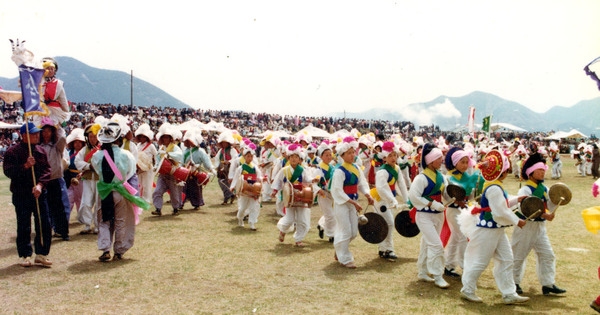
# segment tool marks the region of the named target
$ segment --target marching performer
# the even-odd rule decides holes
[[[262,201],[270,201],[272,189],[270,184],[275,174],[271,173],[277,160],[276,147],[279,141],[279,139],[271,134],[269,134],[262,139],[259,144],[262,148],[261,149],[260,158],[258,162],[262,173],[264,177],[262,181],[263,189],[262,197]]]
[[[136,160],[130,152],[121,148],[122,143],[122,132],[119,123],[110,122],[98,132],[98,139],[102,143],[101,150],[93,155],[91,161],[94,170],[99,177],[98,188],[102,206],[98,213],[99,230],[97,243],[98,249],[103,252],[99,259],[102,263],[111,259],[110,250],[113,249],[114,255],[113,260],[121,260],[123,255],[133,246],[135,233],[135,216],[133,204],[145,209],[149,209],[149,204],[140,197],[133,195],[138,191],[134,188],[127,190],[128,179],[136,173]]]
[[[549,145],[548,149],[550,158],[552,162],[551,179],[560,179],[562,176],[562,164],[558,145],[553,141]]]
[[[170,173],[163,174],[159,173],[156,182],[156,186],[152,196],[154,207],[157,209],[151,213],[157,216],[162,216],[163,198],[164,194],[169,190],[171,205],[173,210],[172,215],[178,215],[182,204],[181,200],[182,188],[177,179]],[[183,156],[181,148],[175,143],[176,133],[173,126],[168,123],[163,123],[159,129],[156,137],[160,146],[156,158],[159,163],[155,169],[160,169],[164,160],[168,160],[174,167],[182,166],[183,160]]]
[[[250,186],[260,182],[262,175],[260,168],[256,166],[253,162],[256,145],[253,143],[249,143],[244,148],[242,152],[243,156],[243,160],[236,170],[230,188],[233,193],[240,180],[246,181]],[[261,192],[259,192],[254,196],[250,196],[240,192],[237,192],[239,196],[238,201],[238,210],[237,215],[238,221],[238,225],[242,227],[244,226],[244,217],[248,214],[248,221],[251,230],[256,231],[256,225],[260,212],[260,208],[259,199]]]
[[[184,165],[190,165],[195,173],[201,169],[213,175],[217,173],[213,166],[208,155],[204,149],[199,146],[203,140],[200,129],[197,128],[188,130],[183,137],[183,142],[186,147],[183,152],[183,157]],[[199,184],[197,176],[189,176],[184,186],[185,198],[190,201],[195,210],[204,205],[203,192],[203,188],[208,182],[200,183]],[[207,182],[209,178],[207,173]],[[185,202],[185,199],[182,203],[182,206]]]
[[[447,153],[445,159],[445,163],[447,171],[447,182],[458,186],[465,190],[465,200],[456,200],[446,208],[446,219],[451,233],[445,248],[445,266],[444,275],[452,277],[461,277],[455,270],[459,267],[463,269],[464,254],[467,243],[466,237],[462,234],[456,217],[461,213],[462,209],[466,209],[468,200],[473,199],[476,186],[480,183],[480,174],[478,171],[466,173],[474,164],[470,157],[468,152],[458,147],[452,147]],[[481,180],[482,185],[484,180]]]
[[[289,165],[282,168],[276,175],[272,183],[273,192],[270,197],[275,197],[278,192],[282,190],[285,184],[290,183],[293,187],[293,189],[303,191],[305,185],[312,185],[312,179],[309,173],[301,164],[304,154],[302,146],[298,144],[290,144],[287,148],[287,158],[289,161]],[[279,230],[279,241],[283,242],[286,234],[292,227],[295,223],[296,231],[294,234],[295,245],[302,248],[304,245],[303,241],[310,228],[310,208],[299,206],[291,206],[286,208],[285,215],[278,221],[277,226]]]
[[[78,210],[81,206],[83,190],[83,185],[80,185],[80,181],[82,173],[78,170],[75,164],[75,159],[77,155],[85,145],[84,129],[78,128],[74,128],[66,138],[67,146],[67,157],[69,165],[64,172],[64,177],[67,187],[67,192],[71,209],[74,207]]]
[[[430,143],[426,143],[423,147],[421,158],[421,164],[423,171],[415,177],[411,186],[409,193],[409,198],[410,202],[416,209],[416,223],[422,234],[420,246],[420,251],[417,263],[419,280],[429,282],[434,282],[436,286],[444,289],[450,286],[443,278],[444,266],[444,247],[440,238],[440,234],[444,221],[444,214],[445,207],[442,201],[442,193],[446,184],[446,180],[439,170],[443,162],[443,155],[441,150]],[[430,273],[433,277],[429,276]]]
[[[148,202],[152,202],[152,198],[154,179],[154,174],[153,167],[155,163],[155,157],[158,152],[151,140],[154,138],[154,133],[148,124],[144,123],[137,128],[134,134],[137,141],[137,149],[138,153],[137,166],[137,171],[139,184],[140,196]]]
[[[220,148],[216,155],[214,164],[217,169],[217,176],[219,185],[222,191],[224,200],[221,205],[225,205],[228,203],[233,203],[235,196],[229,189],[229,171],[232,160],[238,157],[238,151],[232,147],[235,141],[231,132],[222,132],[219,136],[217,140],[218,145]]]
[[[556,264],[556,258],[546,231],[546,220],[551,221],[555,218],[554,212],[548,212],[545,208],[539,217],[530,221],[523,228],[514,230],[512,236],[511,244],[514,257],[514,279],[516,286],[516,292],[521,295],[523,291],[520,285],[524,275],[526,264],[526,260],[529,253],[532,249],[536,254],[536,263],[538,279],[542,286],[542,291],[543,295],[556,294],[561,294],[567,291],[560,288],[555,285]],[[553,211],[558,207],[553,203],[548,196],[548,188],[543,184],[545,175],[547,168],[545,161],[539,153],[535,153],[527,159],[523,165],[521,176],[526,182],[524,186],[519,190],[518,195],[527,197],[532,196],[541,198],[548,210]],[[518,213],[519,218],[526,219],[521,213]]]
[[[82,200],[77,217],[79,222],[85,225],[84,229],[79,233],[82,234],[98,233],[97,215],[96,214],[100,206],[97,188],[97,184],[98,178],[91,165],[91,157],[99,150],[100,146],[97,136],[100,126],[99,122],[87,126],[84,130],[84,136],[86,144],[85,148],[79,151],[75,158],[74,162],[77,168],[81,172],[82,186]]]
[[[343,161],[341,165],[335,169],[331,184],[331,192],[334,202],[334,211],[336,219],[336,227],[334,239],[335,254],[334,258],[345,267],[353,269],[357,267],[352,254],[349,249],[350,242],[358,236],[358,214],[363,208],[357,201],[360,193],[364,194],[367,199],[369,204],[372,205],[374,201],[369,192],[369,186],[360,166],[354,163],[358,142],[352,137],[345,137],[342,142],[336,145],[336,151],[338,155]]]
[[[320,172],[319,181],[314,186],[314,191],[316,192],[318,204],[321,209],[323,214],[319,219],[317,227],[321,240],[326,235],[331,243],[333,243],[335,231],[336,221],[333,208],[333,201],[330,190],[330,185],[333,173],[335,167],[332,163],[333,157],[331,148],[326,143],[321,143],[317,149],[317,155],[320,159],[318,167]]]
[[[289,165],[289,162],[287,158],[287,152],[286,148],[290,143],[286,141],[281,141],[278,149],[280,153],[279,157],[277,159],[274,164],[272,171],[272,176],[273,180],[282,168]],[[285,207],[281,197],[281,191],[275,195],[275,203],[276,213],[281,216],[285,216]],[[272,180],[271,183],[272,186]],[[272,189],[271,192],[272,194]]]
[[[481,303],[482,299],[476,295],[477,281],[489,264],[490,260],[494,258],[493,274],[497,285],[501,293],[505,304],[511,304],[527,302],[530,298],[517,295],[513,277],[513,256],[509,241],[504,229],[512,225],[516,225],[520,228],[526,224],[525,220],[521,220],[509,209],[525,197],[515,197],[509,198],[503,187],[503,182],[511,172],[509,159],[497,150],[491,150],[484,158],[480,167],[482,175],[486,181],[483,188],[480,207],[475,208],[470,212],[476,216],[467,213],[463,214],[459,220],[463,232],[469,239],[465,251],[462,281],[461,298],[472,302]],[[468,218],[464,221],[460,219]]]
[[[381,215],[385,220],[388,226],[388,234],[384,240],[378,244],[379,257],[390,261],[394,261],[398,258],[394,251],[393,233],[395,229],[394,224],[395,218],[393,209],[396,209],[400,206],[396,198],[399,194],[404,204],[408,198],[408,192],[400,168],[396,163],[399,153],[398,147],[391,141],[386,141],[381,145],[382,151],[377,155],[385,162],[376,173],[375,189],[371,189],[371,195],[375,200],[375,211]]]

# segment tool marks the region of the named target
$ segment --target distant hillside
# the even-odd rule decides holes
[[[467,123],[470,106],[476,107],[475,123],[481,125],[483,118],[492,114],[492,123],[508,123],[529,131],[566,131],[577,129],[587,135],[600,134],[600,98],[581,101],[570,107],[556,106],[544,113],[533,112],[523,105],[485,92],[477,91],[458,97],[440,96],[428,102],[404,105],[400,103],[396,109],[371,108],[367,111],[356,113],[331,113],[330,116],[398,121],[412,121],[416,126],[437,125],[443,130],[452,130],[463,128]],[[65,82],[69,101],[120,104],[130,104],[130,75],[126,72],[94,68],[69,57],[56,57],[59,67],[57,76]],[[159,88],[134,76],[134,104],[140,106],[153,106],[183,108],[189,106],[168,94]],[[0,86],[8,90],[19,90],[17,78],[0,78]]]
[[[593,134],[600,135],[600,98],[580,102],[570,107],[554,107],[544,113],[537,113],[518,103],[503,99],[495,95],[478,91],[458,97],[441,96],[429,102],[404,105],[399,105],[396,110],[372,108],[366,111],[357,113],[331,113],[332,116],[340,117],[345,116],[350,118],[381,119],[414,122],[416,126],[421,126],[434,124],[439,126],[443,130],[453,130],[465,126],[468,120],[469,106],[475,107],[475,124],[481,125],[484,117],[492,115],[492,123],[508,123],[529,131],[552,131],[577,129],[587,135]]]
[[[89,66],[75,59],[68,57],[55,57],[59,67],[57,77],[64,81],[68,99],[73,102],[103,103],[122,104],[130,105],[131,99],[131,75],[121,71],[107,70],[95,68]],[[159,88],[141,79],[134,77],[133,82],[133,100],[135,105],[147,107],[154,105],[164,107],[184,108],[189,106],[168,94]],[[0,78],[0,86],[8,90],[19,90],[17,78]]]

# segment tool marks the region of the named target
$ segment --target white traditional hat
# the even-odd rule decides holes
[[[119,124],[115,122],[109,122],[109,123],[102,127],[98,133],[98,138],[99,142],[106,144],[107,143],[111,143],[117,140],[121,135],[121,128]]]
[[[304,150],[302,146],[298,144],[293,143],[293,144],[288,145],[286,149],[288,157],[289,156],[294,155],[294,154],[299,156],[302,159],[304,159]]]
[[[399,154],[399,148],[391,141],[387,141],[383,143],[382,147],[382,151],[378,153],[378,156],[383,159],[387,157],[390,153],[395,152]]]
[[[233,144],[235,143],[235,140],[231,131],[225,131],[221,133],[220,133],[217,140],[217,143],[226,142]]]
[[[250,152],[251,153],[254,155],[256,151],[257,148],[255,144],[251,142],[245,145],[243,149],[242,154],[245,155]]]
[[[327,143],[323,142],[321,142],[317,149],[317,156],[321,157],[323,153],[327,150],[331,150],[331,148]]]
[[[341,143],[338,143],[336,147],[336,151],[339,155],[340,157],[344,153],[351,148],[357,149],[358,147],[358,143],[355,139],[354,137],[350,136],[344,138]]]
[[[77,140],[81,141],[85,143],[84,130],[81,128],[74,128],[69,134],[66,138],[67,145],[76,140]]]
[[[190,127],[182,137],[182,141],[186,141],[187,140],[191,141],[195,146],[199,146],[202,141],[202,130],[196,127]]]
[[[149,125],[146,123],[144,123],[137,128],[134,134],[136,137],[140,135],[146,136],[149,140],[153,139],[154,137],[154,133],[151,129]]]
[[[126,134],[131,130],[129,126],[129,119],[126,117],[120,114],[116,113],[110,119],[111,122],[115,122],[119,124],[120,125],[122,134],[124,135]]]
[[[158,131],[156,135],[156,140],[158,140],[164,135],[168,135],[172,137],[174,141],[175,140],[177,139],[176,135],[177,136],[176,132],[179,131],[179,140],[181,137],[181,132],[174,127],[174,126],[167,122],[165,122],[160,126]]]

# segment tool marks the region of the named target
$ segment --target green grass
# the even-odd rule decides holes
[[[528,314],[592,314],[589,304],[600,292],[597,268],[599,264],[598,236],[586,232],[580,210],[600,204],[590,195],[592,177],[577,177],[572,161],[563,155],[563,180],[573,192],[572,202],[558,210],[556,219],[546,225],[557,257],[557,284],[569,291],[563,296],[544,297],[535,274],[534,254],[529,256],[525,278],[521,284],[531,302],[517,306],[504,306],[493,279],[490,265],[479,281],[478,295],[484,299],[483,305],[466,302],[459,298],[460,281],[448,278],[451,288],[443,291],[432,284],[417,281],[416,268],[420,237],[404,238],[395,233],[395,248],[400,259],[393,264],[377,257],[377,246],[366,242],[359,237],[350,244],[358,266],[357,270],[347,270],[333,260],[334,251],[331,244],[318,238],[316,224],[321,212],[318,206],[312,209],[311,230],[306,240],[307,248],[293,247],[293,238],[288,236],[283,244],[278,242],[277,219],[273,203],[263,204],[256,233],[237,226],[236,205],[221,206],[222,196],[215,182],[210,183],[204,194],[207,205],[194,212],[188,202],[180,216],[169,216],[170,207],[166,205],[163,217],[152,217],[148,211],[144,212],[142,221],[137,227],[135,245],[120,262],[99,263],[95,235],[78,235],[83,226],[71,219],[71,242],[53,240],[50,256],[54,263],[51,269],[19,267],[15,244],[16,228],[14,211],[8,189],[9,181],[2,175],[0,181],[0,299],[3,303],[0,314],[19,314],[48,312],[70,314],[252,314],[396,314],[401,313],[440,314],[499,314],[509,312]],[[505,186],[513,195],[517,192],[520,182],[510,177]],[[548,186],[558,181],[547,180]]]

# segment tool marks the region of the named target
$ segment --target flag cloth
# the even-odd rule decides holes
[[[490,130],[490,124],[491,116],[488,116],[484,118],[483,121],[482,131],[489,132]]]
[[[596,82],[598,88],[600,91],[600,79],[597,74],[595,70],[590,69],[590,65],[591,66],[599,62],[600,62],[600,57],[598,57],[584,67],[584,70],[586,74],[587,75]]]
[[[471,106],[469,107],[470,111],[468,121],[467,127],[468,125],[468,130],[469,134],[473,134],[474,130],[474,124],[475,108]]]
[[[45,70],[23,65],[19,65],[19,71],[22,95],[22,105],[25,117],[32,115],[48,116],[49,111],[45,105],[41,102],[39,90],[40,83],[43,77]]]

